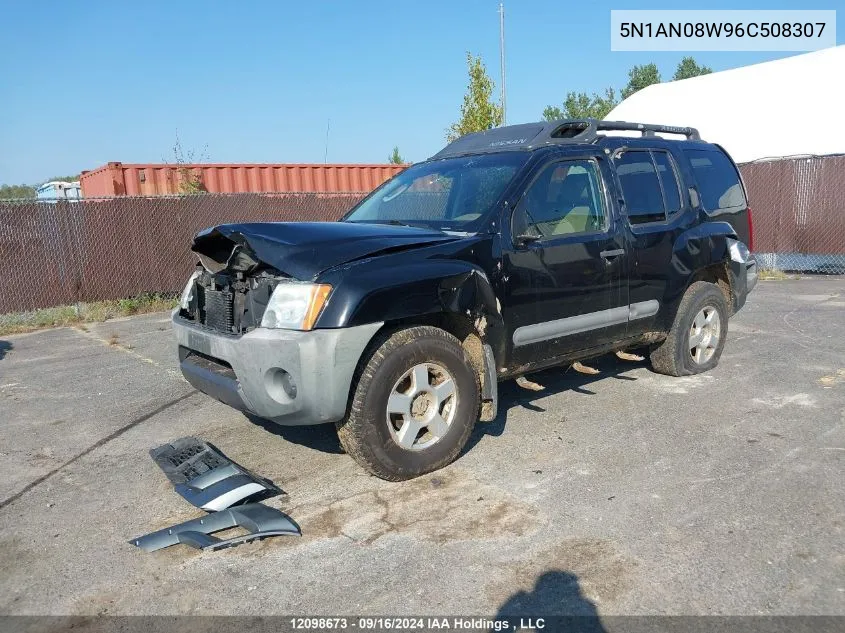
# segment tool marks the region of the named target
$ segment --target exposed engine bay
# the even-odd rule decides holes
[[[180,310],[180,316],[212,330],[229,334],[243,334],[259,326],[270,298],[275,287],[289,278],[266,270],[249,276],[242,272],[228,272],[212,273],[206,270],[200,270],[193,280],[193,287],[188,300]]]

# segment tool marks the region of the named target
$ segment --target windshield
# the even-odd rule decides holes
[[[343,221],[369,223],[393,223],[447,230],[472,232],[478,229],[482,220],[496,203],[518,170],[528,160],[528,153],[510,152],[451,158],[413,165],[377,189],[349,212]]]

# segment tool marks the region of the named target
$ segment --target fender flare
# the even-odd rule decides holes
[[[679,234],[674,242],[671,263],[674,273],[669,276],[670,283],[666,286],[663,304],[671,308],[666,313],[669,325],[674,318],[678,304],[694,278],[703,270],[716,264],[728,263],[730,259],[728,240],[738,238],[732,225],[725,221],[709,221],[697,225]]]

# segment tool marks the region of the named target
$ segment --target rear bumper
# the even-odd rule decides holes
[[[361,355],[375,333],[383,324],[377,323],[350,328],[315,330],[307,332],[258,328],[241,336],[232,336],[208,330],[178,316],[178,310],[172,318],[179,350],[180,369],[188,382],[199,390],[237,409],[250,412],[282,425],[303,425],[337,421],[344,417],[353,375]]]
[[[748,294],[752,291],[757,284],[758,280],[758,271],[757,262],[753,255],[749,255],[745,261],[730,260],[730,267],[732,279],[732,286],[734,302],[733,311],[734,313],[743,307],[747,299]]]
[[[758,283],[758,269],[756,259],[752,257],[746,265],[746,292],[750,293]]]

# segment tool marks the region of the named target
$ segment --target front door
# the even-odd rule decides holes
[[[627,280],[628,255],[625,250],[625,236],[611,202],[612,181],[609,166],[602,155],[580,158],[555,159],[539,166],[513,212],[510,234],[512,246],[503,249],[503,314],[511,341],[510,366],[535,363],[604,344],[625,337],[629,312]]]

